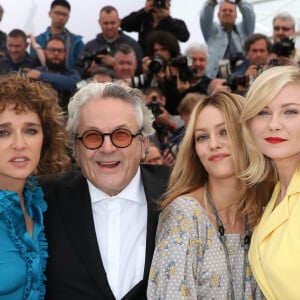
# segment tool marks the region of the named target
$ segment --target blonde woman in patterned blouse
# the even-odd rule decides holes
[[[245,168],[248,160],[242,138],[240,125],[238,121],[242,111],[244,99],[240,96],[223,92],[219,92],[203,100],[195,107],[186,131],[171,177],[168,191],[162,204],[163,210],[160,217],[156,240],[156,246],[148,283],[148,299],[262,299],[263,297],[256,283],[249,266],[247,255],[250,239],[251,229],[263,207],[258,199],[268,199],[269,189],[265,187],[257,186],[247,190],[244,183],[239,180],[236,174]]]

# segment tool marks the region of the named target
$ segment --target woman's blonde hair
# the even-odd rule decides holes
[[[248,156],[243,138],[241,125],[239,121],[243,108],[244,102],[244,98],[238,95],[225,92],[218,92],[200,101],[194,108],[191,118],[186,130],[184,138],[180,146],[179,151],[169,182],[168,189],[165,195],[164,201],[162,203],[162,209],[170,203],[176,198],[182,195],[193,192],[207,183],[209,175],[202,164],[197,155],[195,148],[195,140],[194,136],[197,120],[200,113],[206,106],[213,106],[220,110],[223,115],[228,136],[231,142],[231,147],[232,151],[231,155],[233,160],[238,182],[237,197],[231,201],[238,204],[238,213],[241,215],[247,213],[249,217],[249,222],[252,227],[255,223],[262,208],[258,202],[258,195],[262,193],[264,194],[268,189],[263,190],[258,184],[251,189],[246,189],[246,183],[238,178],[238,174],[245,169],[249,162]]]

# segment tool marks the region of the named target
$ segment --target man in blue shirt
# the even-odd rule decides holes
[[[72,68],[68,68],[65,66],[65,62],[67,55],[66,47],[63,39],[59,37],[51,37],[47,42],[45,52],[45,59],[46,65],[30,70],[27,74],[27,76],[33,79],[43,81],[51,84],[52,86],[58,93],[60,104],[65,111],[67,111],[67,106],[70,98],[75,91],[76,83],[80,81],[81,78],[79,73],[76,69]]]
[[[255,15],[252,4],[244,0],[228,1],[230,0],[221,1],[219,8],[218,16],[221,24],[214,22],[214,11],[217,4],[217,0],[206,0],[200,14],[200,24],[203,35],[208,47],[209,57],[207,69],[207,75],[212,78],[217,77],[219,70],[219,65],[222,60],[225,59],[229,61],[233,68],[235,64],[235,61],[242,57],[244,53],[243,46],[244,42],[249,35],[253,33],[255,25]],[[239,9],[243,18],[241,22],[237,24],[235,24],[237,16],[237,6]]]
[[[51,24],[44,33],[42,33],[36,37],[36,46],[45,49],[46,43],[50,37],[54,36],[58,36],[62,38],[65,42],[67,52],[66,65],[68,67],[74,67],[84,47],[84,44],[81,36],[70,32],[65,26],[69,18],[71,7],[69,3],[65,0],[55,0],[51,3],[51,7],[49,12],[49,16],[51,20]],[[36,54],[35,49],[31,47],[31,53],[34,57]]]

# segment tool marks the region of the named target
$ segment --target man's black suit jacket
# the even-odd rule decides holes
[[[87,182],[78,169],[55,177],[44,178],[40,180],[48,205],[48,209],[45,215],[45,226],[49,249],[49,258],[46,272],[47,280],[46,284],[47,290],[46,299],[57,300],[98,300],[115,299],[108,282],[99,251],[93,220],[91,202]],[[141,165],[141,173],[148,205],[148,216],[146,250],[144,277],[138,284],[123,297],[124,300],[131,300],[146,299],[146,292],[148,276],[155,244],[155,236],[159,212],[157,201],[165,190],[170,171],[167,167],[159,166]],[[133,227],[136,221],[132,220]]]

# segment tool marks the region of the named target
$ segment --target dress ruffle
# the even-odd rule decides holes
[[[37,181],[32,177],[27,180],[25,185],[23,194],[24,194],[26,209],[29,216],[34,220],[34,236],[31,238],[28,234],[22,210],[20,206],[20,200],[17,193],[5,190],[0,190],[0,213],[4,222],[6,223],[8,229],[8,233],[13,242],[20,251],[22,257],[26,263],[27,269],[27,274],[24,292],[24,298],[29,300],[44,299],[45,291],[45,287],[44,283],[46,279],[45,272],[48,254],[47,250],[48,246],[46,239],[43,222],[43,214],[47,209],[47,205],[44,199],[44,194],[41,188],[37,185]],[[33,270],[33,262],[38,259],[40,260],[40,270]],[[39,282],[34,282],[33,278],[37,280]],[[36,286],[38,283],[39,287]]]

